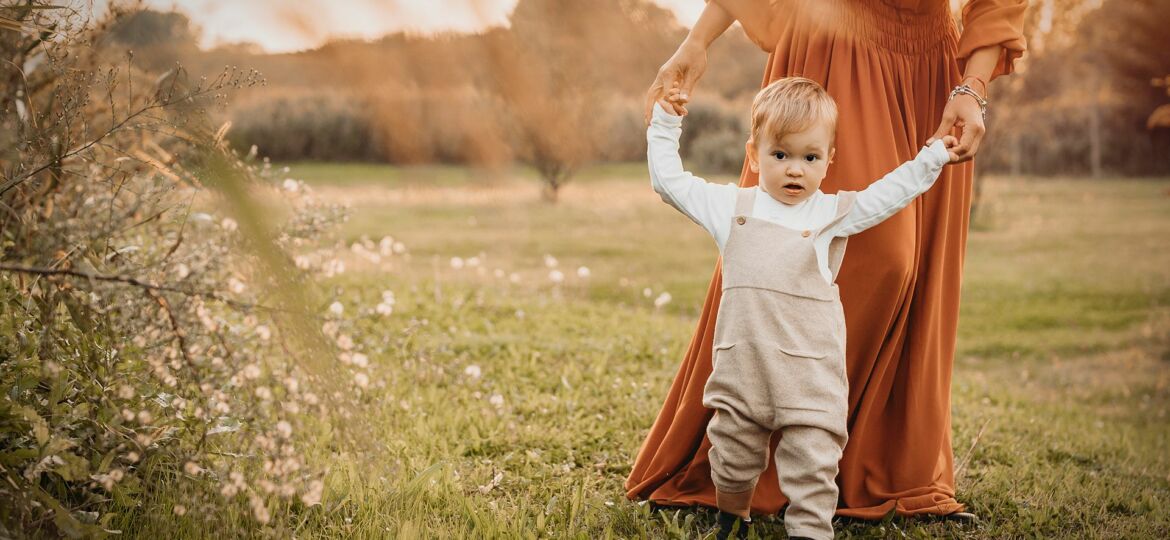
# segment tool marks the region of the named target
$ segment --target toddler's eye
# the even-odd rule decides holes
[[[818,156],[814,154],[810,154],[805,156],[805,160],[808,162],[815,162],[818,158]]]
[[[772,153],[774,154],[772,155],[777,159],[781,160],[786,159],[787,155],[783,152],[778,152],[780,151]]]

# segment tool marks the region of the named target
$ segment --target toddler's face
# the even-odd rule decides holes
[[[812,195],[819,187],[835,154],[835,149],[832,145],[832,127],[826,122],[820,122],[807,130],[787,134],[778,141],[765,140],[757,147],[752,140],[746,144],[751,170],[758,173],[760,187],[774,199],[782,203],[792,205],[802,202]]]

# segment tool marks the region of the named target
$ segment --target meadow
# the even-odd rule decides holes
[[[657,199],[640,163],[589,168],[565,188],[558,204],[543,203],[535,176],[519,169],[487,172],[455,167],[395,167],[293,163],[291,175],[305,180],[322,199],[350,204],[352,215],[338,233],[346,270],[326,282],[332,297],[361,322],[354,338],[366,343],[372,381],[352,425],[369,440],[366,451],[331,453],[325,444],[306,450],[316,464],[329,468],[323,505],[308,509],[290,531],[298,537],[395,538],[700,538],[711,529],[712,515],[702,510],[651,513],[647,505],[625,499],[622,484],[684,356],[716,258],[716,248],[702,230]],[[982,518],[975,524],[889,517],[882,522],[838,522],[839,538],[1170,538],[1170,217],[1170,183],[1165,179],[1055,179],[990,177],[969,238],[952,398],[958,497]],[[132,536],[211,537],[195,518],[146,513],[125,529]],[[764,517],[755,530],[761,538],[784,537],[780,519]],[[222,510],[239,514],[237,535],[256,533],[243,503]],[[378,312],[388,293],[394,298],[392,313]]]

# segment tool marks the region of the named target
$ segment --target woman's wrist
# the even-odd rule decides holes
[[[965,85],[975,90],[984,100],[988,99],[988,85],[986,80],[976,75],[965,75],[960,82],[961,85]]]
[[[705,53],[711,42],[695,36],[689,35],[683,40],[679,46],[679,49],[693,49],[697,52],[703,52]]]
[[[988,85],[999,58],[1002,54],[1003,47],[999,45],[992,45],[975,50],[967,60],[960,84],[965,84],[978,91],[983,100],[987,98],[989,89]]]

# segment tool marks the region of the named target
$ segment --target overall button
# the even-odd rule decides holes
[[[744,216],[740,216],[736,218],[736,220],[737,224],[741,225],[745,224],[746,220]]]
[[[805,230],[801,233],[802,237],[808,237],[811,235],[811,231],[809,230]]]

